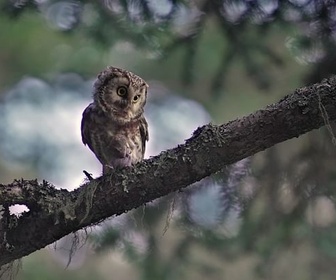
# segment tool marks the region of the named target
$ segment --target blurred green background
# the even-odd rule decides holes
[[[45,0],[3,0],[0,4],[0,169],[1,183],[8,183],[17,178],[48,180],[58,187],[74,189],[84,182],[83,168],[99,177],[100,167],[94,156],[81,142],[79,130],[82,110],[91,102],[91,89],[95,76],[108,65],[124,68],[143,77],[150,85],[149,100],[146,111],[150,127],[150,140],[146,157],[154,155],[187,139],[197,127],[211,121],[220,124],[250,113],[278,100],[298,87],[319,81],[336,72],[336,3],[322,0],[165,0],[67,1]],[[181,192],[156,201],[121,216],[112,218],[99,225],[69,236],[46,248],[23,258],[17,279],[233,279],[334,279],[336,255],[335,168],[335,149],[330,132],[323,127],[298,138],[287,141],[229,167]],[[23,206],[12,207],[13,214],[23,211]],[[3,280],[11,276],[4,273]]]

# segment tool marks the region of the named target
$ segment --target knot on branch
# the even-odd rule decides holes
[[[60,200],[54,198],[59,198],[69,191],[63,190],[58,190],[51,184],[43,180],[41,184],[36,180],[27,180],[21,179],[19,180],[15,180],[11,183],[7,185],[0,184],[0,205],[4,205],[9,206],[17,204],[21,204],[27,206],[30,211],[41,211],[50,213],[54,211],[59,205],[59,203],[55,204],[54,202],[58,202]]]

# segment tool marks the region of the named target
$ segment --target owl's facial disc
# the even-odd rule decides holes
[[[94,102],[100,110],[106,114],[111,116],[114,121],[120,123],[125,123],[139,118],[143,113],[143,108],[146,102],[147,96],[147,90],[148,86],[144,80],[138,76],[130,72],[114,67],[108,67],[99,74],[94,84]]]
[[[143,106],[145,105],[146,97],[146,93],[147,87],[142,86],[138,87],[132,87],[122,88],[120,85],[117,89],[117,97],[114,103],[114,109],[115,114],[122,116],[126,120],[131,120],[137,117],[143,113]]]

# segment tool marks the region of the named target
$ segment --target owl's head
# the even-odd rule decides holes
[[[122,69],[109,66],[99,74],[94,84],[94,92],[93,97],[96,104],[102,111],[108,114],[112,114],[116,121],[125,122],[131,121],[141,116],[143,112],[143,108],[146,102],[148,85],[142,78],[128,71]]]

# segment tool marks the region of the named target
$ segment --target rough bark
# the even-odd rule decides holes
[[[165,151],[158,155],[142,162],[133,167],[124,168],[110,175],[98,178],[71,192],[64,190],[58,190],[46,182],[38,183],[37,181],[17,180],[8,185],[0,185],[0,204],[7,206],[17,203],[27,205],[31,210],[18,218],[12,216],[3,218],[0,229],[0,265],[4,264],[27,255],[53,242],[70,233],[90,225],[98,223],[108,217],[120,214],[175,191],[179,190],[221,169],[226,165],[233,163],[279,143],[325,125],[336,119],[336,76],[311,86],[298,89],[278,102],[247,116],[219,126],[210,124],[197,129],[189,140],[173,149]]]

